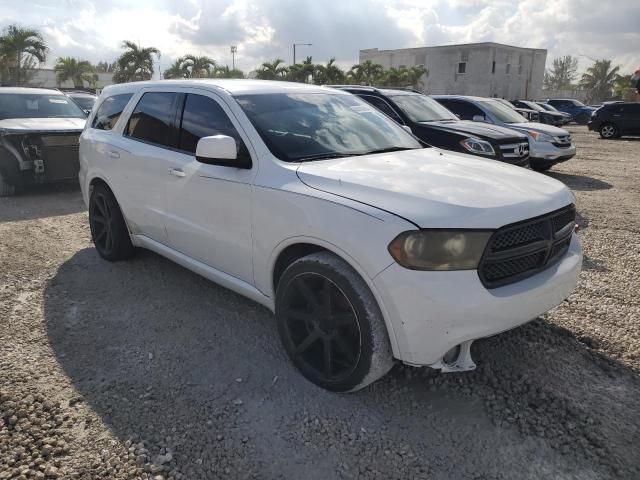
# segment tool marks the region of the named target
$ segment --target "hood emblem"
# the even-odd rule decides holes
[[[524,157],[528,152],[528,146],[523,144],[520,144],[518,148],[518,153],[520,157]]]

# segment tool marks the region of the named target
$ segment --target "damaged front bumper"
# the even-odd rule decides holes
[[[72,180],[77,180],[79,166],[78,149],[81,130],[46,131],[2,130],[0,134],[0,170],[8,183],[17,186],[38,183],[49,183]]]

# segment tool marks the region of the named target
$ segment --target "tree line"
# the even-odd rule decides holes
[[[256,70],[256,78],[319,84],[347,84],[393,86],[421,88],[429,72],[423,65],[386,69],[381,65],[368,60],[355,65],[345,72],[332,57],[326,64],[314,63],[312,57],[307,57],[303,62],[287,66],[281,58],[265,62]],[[123,41],[121,55],[113,62],[100,61],[96,66],[86,60],[72,57],[58,57],[54,67],[58,84],[71,80],[75,87],[95,87],[99,72],[112,73],[114,82],[119,83],[151,79],[160,53],[156,47],[142,47],[131,41]],[[602,101],[614,95],[623,98],[627,90],[632,87],[631,75],[620,75],[620,66],[613,66],[611,60],[604,59],[596,60],[579,78],[577,57],[568,55],[553,60],[552,66],[545,72],[544,87],[551,90],[574,89],[580,88],[590,91],[590,101]],[[8,25],[0,36],[0,83],[4,85],[28,85],[36,72],[35,68],[47,60],[49,49],[42,35],[38,30],[17,25]],[[164,78],[246,78],[245,72],[218,63],[210,57],[189,54],[177,59],[163,72]]]
[[[551,90],[572,90],[581,89],[589,91],[589,100],[594,102],[606,100],[614,96],[624,99],[629,89],[633,88],[632,81],[632,74],[626,75],[620,75],[620,66],[613,66],[612,61],[607,59],[595,60],[580,77],[578,73],[578,57],[567,55],[553,60],[552,67],[545,72],[544,81],[544,88]]]

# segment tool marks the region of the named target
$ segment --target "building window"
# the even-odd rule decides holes
[[[508,63],[506,65],[506,74],[509,75],[510,73],[510,69],[511,65],[512,64]]]
[[[492,74],[495,74],[496,68],[496,64],[495,59],[492,63]]]
[[[457,73],[460,74],[466,74],[466,66],[467,62],[459,62],[458,64],[458,68]]]

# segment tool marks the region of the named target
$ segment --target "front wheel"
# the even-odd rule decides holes
[[[604,124],[600,127],[599,131],[601,138],[606,139],[612,139],[617,137],[618,135],[618,131],[617,127],[613,124],[607,123],[608,124]]]
[[[278,284],[276,295],[276,314],[279,333],[284,347],[293,363],[308,380],[323,388],[338,392],[356,391],[377,380],[389,371],[394,364],[386,326],[375,298],[362,278],[345,261],[327,251],[309,255],[294,262],[285,270]]]

